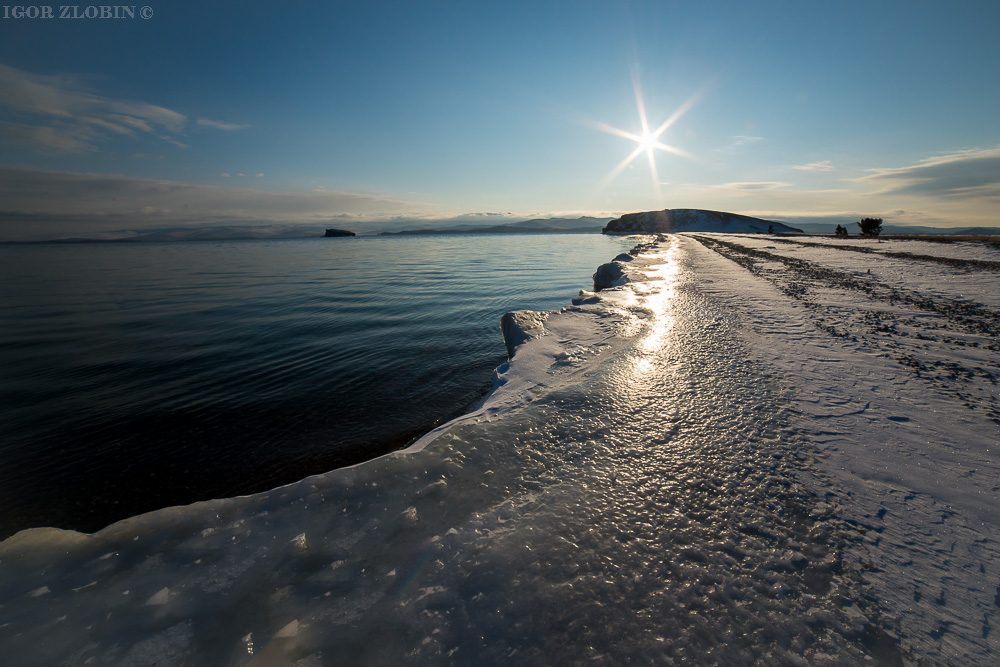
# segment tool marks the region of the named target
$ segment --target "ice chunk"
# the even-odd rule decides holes
[[[401,513],[401,517],[405,525],[413,526],[419,521],[418,514],[416,507],[410,506]]]
[[[281,628],[275,635],[275,639],[290,638],[295,636],[299,633],[300,627],[298,620],[294,620]]]
[[[168,587],[164,587],[157,592],[146,601],[144,605],[150,606],[154,606],[166,604],[171,599],[171,593]]]
[[[616,261],[602,264],[593,275],[594,287],[595,291],[623,285],[628,283],[629,279],[625,273],[622,264]]]
[[[539,337],[545,334],[544,322],[551,315],[551,311],[543,311],[520,310],[508,312],[501,317],[501,328],[509,357],[513,357],[516,347],[531,339]]]

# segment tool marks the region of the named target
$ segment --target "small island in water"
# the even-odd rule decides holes
[[[351,237],[356,236],[356,233],[351,231],[334,229],[326,229],[324,237]]]

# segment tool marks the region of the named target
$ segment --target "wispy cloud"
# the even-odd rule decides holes
[[[871,211],[864,212],[847,209],[831,211],[817,211],[806,209],[760,209],[743,211],[744,214],[767,219],[797,220],[803,222],[823,222],[828,220],[832,222],[841,222],[845,220],[856,220],[866,215],[873,215]]]
[[[765,141],[764,137],[745,135],[735,135],[735,136],[730,137],[731,142],[716,150],[723,152],[732,150],[743,146],[750,145]]]
[[[488,219],[494,220],[497,219],[518,217],[514,213],[510,212],[469,212],[456,217],[465,220]]]
[[[718,146],[711,150],[715,155],[723,159],[729,159],[736,155],[743,154],[750,147],[766,141],[764,137],[748,135],[734,135],[729,137],[729,142]]]
[[[32,125],[4,121],[0,120],[0,141],[29,144],[46,153],[69,153],[82,154],[95,150],[99,133],[92,128],[61,123],[52,126]]]
[[[830,160],[815,162],[802,165],[793,166],[792,169],[803,171],[818,172],[826,172],[833,171],[835,168]]]
[[[924,159],[917,164],[898,168],[869,169],[870,174],[857,180],[880,187],[876,194],[908,194],[957,200],[966,199],[1000,199],[1000,146],[995,147],[970,149]]]
[[[765,182],[734,182],[714,185],[709,187],[718,189],[741,192],[753,192],[777,189],[790,186],[790,183],[771,181]]]
[[[182,132],[187,120],[184,115],[164,107],[144,102],[109,98],[90,92],[79,78],[69,75],[38,75],[0,64],[0,106],[15,118],[0,121],[0,138],[30,144],[46,152],[86,153],[96,150],[99,144],[114,136],[134,136],[138,133],[150,134],[178,144],[172,136]]]
[[[217,121],[201,118],[196,120],[196,125],[225,131],[232,131],[245,129],[251,127],[249,124],[241,124]]]

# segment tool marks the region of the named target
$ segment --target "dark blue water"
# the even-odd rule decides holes
[[[48,525],[92,531],[118,519],[161,507],[264,490],[397,449],[438,424],[467,410],[489,387],[493,369],[506,358],[498,319],[511,308],[552,309],[566,305],[580,288],[590,288],[592,271],[635,241],[598,235],[455,236],[136,244],[0,246],[0,493],[0,538],[26,527]]]

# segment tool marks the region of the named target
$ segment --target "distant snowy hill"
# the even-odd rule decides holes
[[[602,231],[607,234],[659,233],[685,232],[690,231],[736,233],[766,233],[770,231],[777,233],[802,233],[802,230],[780,223],[738,214],[698,209],[664,209],[666,210],[626,214],[610,222]]]

